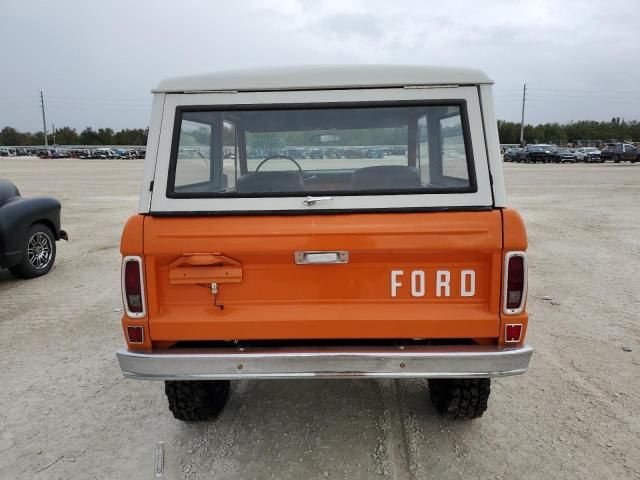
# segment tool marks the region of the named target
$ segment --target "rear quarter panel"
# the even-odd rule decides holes
[[[120,251],[123,258],[127,256],[139,256],[144,258],[144,247],[143,243],[144,235],[144,215],[138,214],[130,217],[126,223],[121,238]],[[125,313],[122,318],[122,322],[123,332],[128,344],[128,348],[132,350],[138,350],[151,349],[152,344],[149,334],[149,329],[148,312],[145,317],[133,319],[128,317]],[[126,332],[126,326],[143,326],[144,330],[144,342],[141,344],[129,344]],[[148,275],[147,268],[143,271],[145,285],[148,285]]]
[[[503,237],[504,253],[511,251],[526,251],[528,247],[528,242],[524,220],[520,214],[515,210],[510,208],[502,209]],[[509,345],[517,346],[524,343],[527,330],[529,316],[526,307],[526,303],[527,299],[525,299],[525,307],[521,313],[516,315],[509,315],[505,314],[502,308],[502,301],[505,292],[501,290],[500,301],[501,305],[500,310],[501,319],[499,343],[505,343],[505,324],[520,323],[523,325],[523,332],[520,343],[509,343]]]

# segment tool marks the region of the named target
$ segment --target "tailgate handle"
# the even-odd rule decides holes
[[[343,264],[349,262],[349,251],[296,251],[294,255],[295,263],[298,264]]]
[[[190,254],[185,254],[173,262],[169,266],[169,283],[174,284],[227,283],[236,283],[242,281],[242,265],[237,261],[218,253],[211,254],[203,253],[194,253]]]

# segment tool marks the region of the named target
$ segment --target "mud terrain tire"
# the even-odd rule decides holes
[[[229,393],[230,382],[227,380],[218,380],[214,381],[165,381],[165,391],[168,401],[170,409],[176,419],[184,421],[202,421],[211,419],[217,416],[223,409],[226,403]]]
[[[437,411],[445,418],[453,420],[468,420],[481,417],[487,408],[488,399],[490,394],[490,379],[483,378],[481,379],[428,379],[430,397],[432,402]]]

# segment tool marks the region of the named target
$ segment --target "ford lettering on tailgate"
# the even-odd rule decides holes
[[[425,296],[438,297],[452,297],[452,282],[458,282],[460,297],[473,297],[475,294],[476,275],[474,270],[460,270],[459,276],[449,270],[437,270],[432,272],[421,270],[391,270],[390,275],[391,297],[396,298],[404,290],[409,291],[412,297],[420,298]]]

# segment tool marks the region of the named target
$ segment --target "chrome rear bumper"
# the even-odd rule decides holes
[[[155,351],[134,351],[123,349],[116,353],[124,376],[130,378],[157,380],[196,380],[318,378],[372,377],[377,378],[459,378],[496,377],[523,374],[527,369],[533,350],[528,344],[517,348],[473,345],[467,346],[351,347],[285,348],[205,349],[196,348]]]

